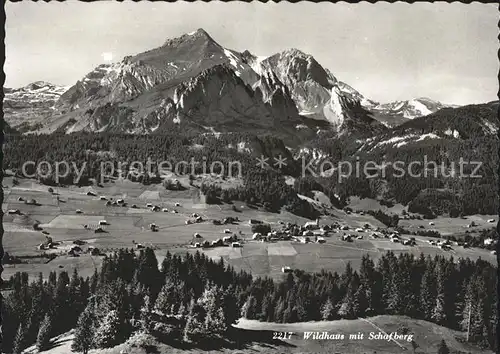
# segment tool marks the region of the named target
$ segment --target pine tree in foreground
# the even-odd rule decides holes
[[[450,354],[450,351],[446,344],[447,343],[443,340],[442,339],[439,345],[438,344],[438,349],[437,354]]]
[[[26,330],[25,325],[24,327],[22,323],[20,323],[18,328],[14,342],[13,349],[13,354],[21,354],[21,352],[25,349],[26,345]]]
[[[74,339],[71,348],[72,350],[80,353],[87,354],[90,349],[94,347],[94,327],[95,319],[92,304],[89,304],[79,317],[75,330]]]
[[[39,351],[47,350],[50,344],[50,338],[52,328],[51,319],[49,315],[47,314],[43,320],[40,326],[37,337],[36,346],[38,350]]]

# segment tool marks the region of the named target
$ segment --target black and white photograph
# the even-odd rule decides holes
[[[1,353],[16,354],[490,354],[498,353],[498,321],[499,117],[499,3],[311,2],[226,2],[70,1],[5,2],[5,50],[2,121],[2,176],[0,244]]]

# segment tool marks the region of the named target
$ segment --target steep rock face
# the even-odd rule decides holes
[[[24,87],[15,89],[8,88],[4,88],[4,100],[3,105],[5,121],[12,127],[27,127],[36,122],[41,118],[45,117],[52,114],[54,109],[55,104],[60,97],[67,89],[67,87],[55,85],[47,82],[38,81],[30,84]]]

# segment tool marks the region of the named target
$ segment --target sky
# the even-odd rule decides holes
[[[497,99],[499,62],[498,55],[498,10],[496,4],[426,3],[417,4],[397,3],[355,4],[343,3],[262,3],[182,2],[170,3],[148,2],[114,2],[88,3],[68,1],[64,2],[6,2],[6,62],[4,68],[6,75],[5,87],[20,87],[39,80],[61,85],[72,85],[101,63],[120,61],[124,56],[136,54],[160,46],[167,40],[203,27],[221,46],[240,51],[247,49],[258,56],[268,56],[289,48],[296,48],[314,56],[321,65],[331,70],[338,79],[345,82],[367,97],[382,103],[421,97],[428,97],[445,103],[456,104],[482,103]]]

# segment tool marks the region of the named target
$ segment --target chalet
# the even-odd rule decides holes
[[[251,225],[263,224],[261,223],[263,222],[255,219],[250,219],[249,222],[250,226]]]
[[[198,242],[194,244],[194,247],[199,248],[201,247],[201,243]]]
[[[191,216],[194,218],[197,218],[199,215],[197,213],[193,213]]]
[[[221,246],[223,245],[223,241],[221,239],[217,239],[213,241],[212,242],[212,246]]]
[[[188,225],[192,224],[192,221],[191,220],[187,220],[186,219],[185,224]]]
[[[258,240],[262,237],[261,233],[254,233],[252,237],[253,240]]]
[[[181,206],[180,203],[176,202],[174,205],[177,207],[180,207]]]
[[[319,229],[319,219],[315,219],[317,220],[313,222],[307,222],[304,224],[304,228],[308,230],[314,230]]]
[[[108,199],[104,196],[100,196],[100,198],[98,199],[105,201],[103,200],[107,200]]]
[[[429,222],[429,226],[430,225],[432,226],[436,224],[433,222]]]
[[[360,235],[355,238],[359,240],[363,239],[363,237],[364,236]]]
[[[132,204],[131,207],[132,208],[136,209],[137,207],[137,205],[136,204]]]
[[[116,203],[117,202],[119,204],[123,204],[124,203],[124,199],[117,199]]]
[[[234,242],[230,245],[232,246],[230,247],[237,248],[241,247],[241,244],[238,242]]]
[[[101,220],[99,221],[99,225],[102,225],[100,226],[104,225],[108,225],[108,222],[105,220]]]
[[[342,238],[343,241],[347,241],[350,242],[351,240],[351,235],[343,235]]]
[[[343,225],[343,227],[342,225],[340,229],[343,230],[349,230],[349,226],[345,225]]]
[[[206,240],[202,243],[202,247],[210,247],[210,242],[207,240]]]
[[[233,238],[231,237],[233,236],[227,236],[222,238],[223,242],[231,242]]]
[[[150,209],[154,212],[159,212],[160,211],[160,207],[158,206],[154,206]]]
[[[287,266],[285,266],[281,268],[283,274],[284,273],[288,273],[293,271],[291,267]]]
[[[141,244],[136,244],[136,249],[144,249],[145,247]]]
[[[197,216],[195,220],[196,224],[197,223],[203,222],[203,218],[201,216]]]
[[[202,238],[202,236],[198,233],[194,233],[194,238]]]
[[[179,213],[175,210],[172,210],[173,215],[174,214],[175,214]]]
[[[151,203],[147,203],[146,206],[148,208],[152,208],[153,206],[153,204]]]
[[[42,244],[39,244],[37,248],[39,249],[37,250],[45,250],[46,248],[46,247],[45,243],[40,243]]]
[[[11,209],[6,213],[11,214],[21,214],[20,210],[18,209]]]
[[[238,218],[231,217],[227,217],[223,220],[223,224],[230,224],[234,223],[238,221]]]
[[[83,212],[79,209],[78,208],[75,212],[78,214],[81,214]]]
[[[496,243],[494,239],[490,238],[486,238],[488,239],[484,239],[483,244],[487,246],[490,245],[492,245]]]
[[[468,228],[476,227],[476,225],[474,221],[470,221],[472,222],[468,224],[467,227]]]
[[[226,229],[222,232],[226,234],[228,233],[231,233],[230,229]]]
[[[362,228],[358,228],[354,231],[359,232],[364,232],[364,229]]]
[[[151,223],[149,226],[150,230],[154,232],[156,232],[160,229],[158,227],[155,223]]]
[[[496,250],[495,250],[491,251],[492,256],[493,255],[496,255],[497,254]]]
[[[391,242],[395,243],[399,243],[399,238],[391,238]]]
[[[488,219],[487,222],[490,223],[495,223],[495,219]]]
[[[21,197],[17,197],[19,198],[16,200],[20,201],[24,201],[25,200]]]
[[[96,196],[96,193],[91,191],[89,191],[85,194],[88,196]]]
[[[322,237],[317,237],[316,242],[319,243],[324,243],[326,242],[324,238]]]

